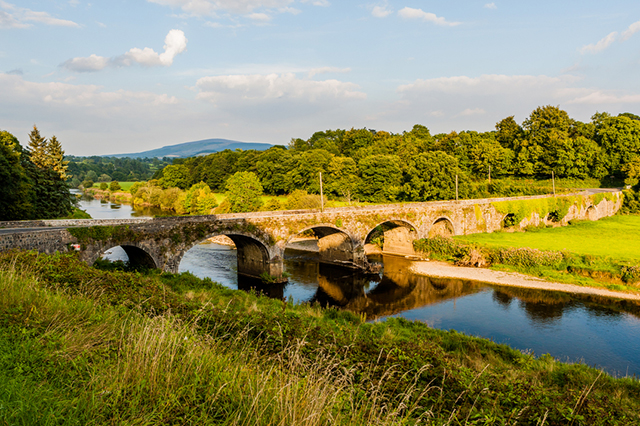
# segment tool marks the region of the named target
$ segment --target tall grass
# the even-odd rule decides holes
[[[215,325],[206,336],[198,333],[196,323],[185,323],[169,314],[151,317],[102,305],[82,295],[44,289],[28,274],[0,270],[0,309],[4,323],[10,323],[12,332],[21,334],[22,349],[36,353],[44,368],[32,367],[22,381],[5,381],[0,394],[0,420],[12,424],[204,424],[256,425],[402,424],[408,416],[413,417],[418,406],[410,404],[416,387],[399,391],[395,401],[388,401],[381,391],[382,380],[371,384],[365,393],[353,385],[357,373],[360,381],[367,381],[367,374],[342,365],[340,360],[328,354],[311,362],[303,356],[304,341],[287,345],[282,352],[266,358],[248,339],[248,329],[238,332]],[[23,372],[25,367],[18,362],[7,369],[13,373]],[[4,336],[3,354],[15,338]],[[47,386],[37,383],[39,378],[57,376],[56,380],[47,379]]]
[[[105,424],[142,425],[150,424],[301,425],[394,425],[417,424],[442,425],[529,424],[632,424],[638,420],[640,384],[632,379],[616,380],[586,366],[562,364],[549,357],[536,358],[486,340],[432,329],[423,324],[397,319],[369,325],[353,314],[311,306],[300,306],[223,289],[213,283],[187,275],[149,275],[91,270],[70,255],[38,256],[32,253],[0,254],[0,424],[46,425]]]

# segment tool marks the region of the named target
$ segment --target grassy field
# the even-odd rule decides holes
[[[135,182],[118,182],[120,185],[123,191],[124,191],[128,192]],[[95,188],[99,188],[101,183],[94,183],[93,187]],[[111,182],[107,182],[108,186],[110,183]]]
[[[583,221],[564,227],[536,229],[532,232],[497,232],[486,234],[476,234],[454,237],[457,240],[482,244],[497,247],[527,247],[553,251],[566,251],[584,255],[593,255],[633,261],[640,261],[640,216],[634,215],[618,215],[609,218],[605,218],[595,222]]]
[[[640,422],[640,382],[634,378],[616,379],[584,365],[560,363],[549,356],[535,357],[487,340],[430,328],[423,323],[394,318],[369,324],[353,313],[307,305],[296,305],[226,288],[188,274],[133,273],[92,269],[70,254],[48,256],[26,251],[0,254],[0,424],[33,425],[171,424],[280,425],[542,425],[631,425]]]

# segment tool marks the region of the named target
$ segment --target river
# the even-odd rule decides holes
[[[341,268],[320,264],[313,253],[290,249],[285,252],[285,271],[291,275],[287,284],[265,286],[257,285],[258,289],[273,297],[292,300],[298,303],[316,302],[326,306],[335,306],[366,314],[367,320],[376,321],[393,316],[422,321],[434,327],[486,338],[538,356],[547,353],[562,361],[581,362],[600,368],[615,376],[640,376],[640,307],[637,303],[590,297],[581,297],[564,293],[497,286],[463,280],[437,279],[416,275],[409,272],[410,260],[394,256],[373,256],[369,260],[383,264],[383,269],[377,277],[366,276]],[[208,277],[230,288],[248,289],[256,287],[256,283],[239,277],[236,272],[236,251],[226,246],[207,242],[196,246],[186,253],[180,265],[180,272],[188,271],[200,277]],[[83,199],[80,206],[95,218],[118,218],[153,215],[151,211],[135,211],[130,206],[90,199]],[[111,250],[111,259],[122,258],[124,251]]]

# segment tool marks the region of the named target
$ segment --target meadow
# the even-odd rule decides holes
[[[617,215],[596,221],[579,221],[564,227],[546,228],[533,228],[523,232],[499,232],[458,236],[453,238],[457,240],[496,247],[528,247],[542,250],[571,252],[576,254],[609,257],[621,260],[640,261],[640,215]]]

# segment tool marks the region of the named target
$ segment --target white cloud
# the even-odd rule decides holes
[[[18,7],[14,5],[0,0],[0,24],[0,28],[25,28],[29,27],[34,23],[39,23],[47,25],[58,26],[74,27],[78,28],[80,25],[72,21],[55,18],[48,13],[35,11],[25,8]]]
[[[382,18],[386,17],[392,13],[394,12],[388,8],[387,5],[383,5],[385,6],[374,6],[371,13],[373,17]]]
[[[492,3],[488,3],[483,6],[484,8],[491,9],[497,9],[497,7],[495,3],[493,1]]]
[[[310,3],[315,6],[327,7],[330,6],[330,2],[327,0],[301,0],[302,3]]]
[[[580,50],[581,54],[590,53],[596,53],[600,52],[604,50],[612,44],[617,38],[618,32],[612,32],[602,39],[596,43],[583,46]]]
[[[629,26],[627,30],[626,30],[622,33],[621,40],[624,41],[628,40],[632,35],[639,31],[640,31],[640,21],[636,21]]]
[[[148,0],[149,2],[181,9],[185,12],[195,16],[208,16],[215,15],[215,11],[224,11],[239,14],[246,14],[251,13],[257,9],[277,9],[285,7],[291,4],[295,0]]]
[[[405,19],[417,19],[422,20],[426,22],[430,22],[442,26],[456,26],[460,24],[460,22],[448,22],[445,18],[436,16],[435,14],[429,12],[425,12],[421,9],[417,9],[406,7],[397,12],[399,16]]]
[[[299,9],[291,7],[283,7],[277,10],[282,13],[289,13],[293,15],[297,15],[301,13],[302,11]]]
[[[640,95],[617,95],[614,93],[607,93],[603,91],[597,90],[583,96],[578,97],[567,102],[569,104],[603,105],[620,104],[640,104]]]
[[[328,100],[345,99],[366,99],[366,94],[358,90],[358,85],[332,80],[318,81],[299,79],[293,73],[275,74],[264,75],[257,74],[251,75],[233,75],[204,77],[198,80],[196,84],[200,92],[196,97],[214,102],[227,102],[258,103],[277,100],[308,102],[313,103]]]
[[[174,29],[169,31],[165,39],[164,52],[159,54],[152,49],[147,47],[143,49],[137,48],[132,48],[123,55],[112,58],[107,58],[93,54],[88,57],[77,57],[66,61],[60,65],[70,71],[81,72],[92,72],[99,71],[109,66],[130,66],[136,63],[145,66],[168,66],[172,65],[174,58],[185,50],[187,45],[187,40],[183,31]]]
[[[246,16],[250,19],[254,21],[265,23],[270,21],[272,19],[271,18],[268,14],[264,13],[253,13]]]
[[[347,68],[327,67],[318,67],[320,68],[315,68],[310,70],[308,73],[308,77],[311,78],[316,75],[320,74],[335,73],[347,73],[351,71],[351,68]]]
[[[163,126],[177,125],[175,117],[185,118],[181,116],[182,105],[175,97],[163,94],[122,90],[110,91],[95,85],[79,85],[57,82],[44,83],[27,81],[20,76],[4,74],[0,74],[0,93],[12,100],[10,104],[0,103],[0,113],[4,118],[4,127],[15,131],[15,135],[21,140],[28,132],[19,129],[27,129],[28,123],[35,121],[40,129],[50,134],[55,134],[60,138],[67,153],[78,153],[94,151],[98,143],[113,153],[131,149],[132,143],[138,143],[138,134],[144,137],[145,132],[155,133],[154,138],[161,137],[161,133],[168,130]],[[126,139],[129,132],[136,134],[132,139]],[[75,134],[78,138],[66,138],[67,134]],[[115,138],[113,132],[123,132]],[[163,128],[158,132],[155,127]]]
[[[459,116],[465,116],[482,115],[486,113],[485,109],[480,108],[476,108],[470,109],[472,108],[467,108],[460,113]]]
[[[94,72],[99,71],[105,68],[109,63],[109,58],[98,56],[93,54],[88,57],[79,57],[68,60],[62,64],[63,67],[70,70],[78,72]]]

